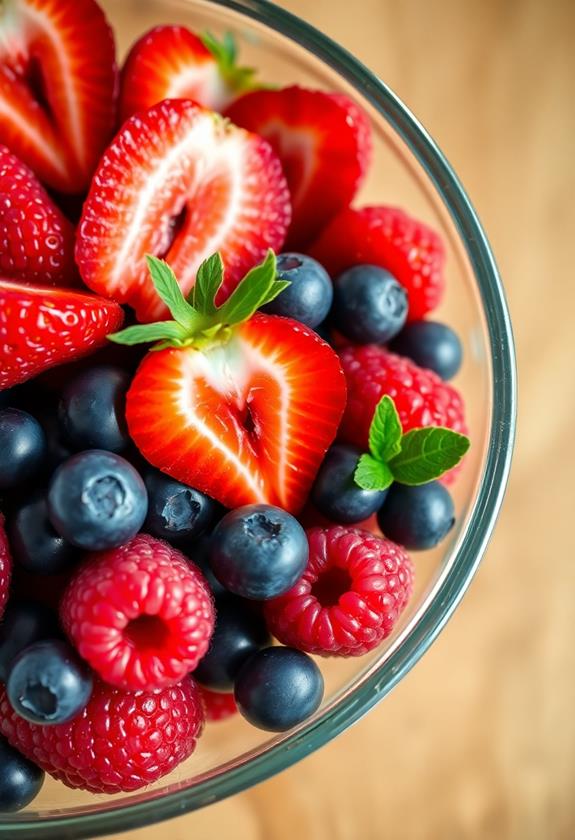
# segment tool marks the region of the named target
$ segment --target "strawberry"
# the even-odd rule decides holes
[[[308,250],[327,270],[334,278],[349,267],[359,264],[374,264],[389,270],[407,291],[409,302],[408,321],[421,319],[426,313],[436,308],[442,299],[444,288],[443,268],[445,259],[444,246],[438,234],[421,222],[412,218],[400,209],[386,206],[372,206],[359,209],[346,208],[334,218]]]
[[[353,199],[367,170],[371,154],[371,133],[369,119],[359,106],[342,94],[330,94],[294,86],[278,90],[258,90],[246,94],[232,104],[226,113],[233,122],[268,139],[283,164],[292,199],[293,219],[289,232],[288,247],[299,248],[313,239],[327,222]]]
[[[74,261],[74,228],[53,202],[30,169],[26,166],[4,146],[0,146],[0,272],[4,277],[57,285],[67,285],[75,279],[76,271]]]
[[[220,255],[215,255],[202,265],[189,304],[183,297],[170,267],[153,257],[148,260],[156,288],[176,320],[131,327],[109,338],[123,344],[160,341],[141,363],[128,392],[126,414],[130,435],[145,459],[174,478],[198,489],[230,508],[257,502],[276,504],[293,513],[302,508],[324,454],[334,438],[345,404],[345,383],[336,353],[310,329],[290,319],[254,313],[256,309],[275,298],[288,284],[276,279],[275,257],[271,251],[265,261],[247,275],[227,301],[217,309],[214,302],[224,272]]]
[[[183,26],[165,25],[152,28],[134,43],[122,68],[120,99],[120,111],[122,122],[138,111],[146,110],[164,99],[188,98],[207,108],[220,112],[241,92],[250,87],[254,71],[250,68],[241,68],[236,65],[236,47],[232,36],[228,33],[221,43],[208,34],[199,37]]]
[[[76,257],[83,280],[94,291],[134,307],[139,321],[151,321],[168,316],[168,311],[156,294],[146,269],[145,253],[167,257],[177,274],[184,294],[193,287],[198,266],[215,249],[219,249],[226,263],[226,278],[221,294],[229,294],[247,270],[264,256],[268,248],[280,249],[290,220],[289,194],[279,161],[266,141],[230,124],[220,116],[186,100],[167,100],[129,119],[105,153],[95,174],[79,226]]]
[[[94,0],[4,0],[0,5],[0,143],[4,143],[50,187],[66,193],[80,193],[87,187],[98,159],[114,128],[117,73],[113,35],[102,11]]]
[[[118,329],[124,319],[121,307],[111,301],[66,289],[56,289],[22,284],[6,279],[0,279],[0,390],[25,381],[51,367],[87,354],[103,344],[108,333]]]

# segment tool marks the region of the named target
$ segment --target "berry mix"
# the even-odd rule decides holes
[[[390,635],[411,595],[415,567],[408,552],[434,547],[456,521],[449,487],[468,446],[462,397],[448,381],[459,371],[462,350],[454,330],[427,317],[442,299],[444,251],[439,235],[403,211],[389,206],[350,207],[370,165],[370,118],[347,96],[299,87],[273,88],[237,63],[235,43],[167,24],[142,35],[118,72],[112,31],[95,0],[7,0],[0,6],[0,810],[17,811],[36,797],[46,772],[73,788],[109,793],[137,790],[169,772],[193,753],[205,723],[240,714],[256,727],[279,733],[297,725],[318,710],[324,692],[318,657],[360,656]]]

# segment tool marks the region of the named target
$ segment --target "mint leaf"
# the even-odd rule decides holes
[[[354,474],[354,479],[356,484],[363,489],[368,490],[385,490],[391,485],[394,477],[388,465],[385,463],[374,458],[368,454],[363,454],[360,458]]]
[[[401,448],[402,425],[393,400],[389,395],[383,395],[376,408],[369,431],[369,449],[374,458],[383,462],[387,462],[399,453]]]
[[[274,253],[270,248],[264,261],[260,265],[253,267],[242,280],[228,299],[217,311],[218,319],[222,324],[231,325],[237,324],[247,319],[266,303],[272,300],[289,285],[289,281],[283,281],[277,280],[276,258]]]
[[[107,339],[118,344],[131,346],[137,344],[161,341],[167,341],[171,343],[176,343],[185,341],[188,335],[184,327],[174,321],[164,321],[155,323],[136,325],[127,328],[119,332],[113,333],[107,336]]]
[[[222,259],[219,252],[212,255],[201,264],[198,270],[196,278],[196,282],[188,298],[188,300],[194,308],[202,315],[212,315],[216,313],[215,297],[223,281],[224,268]]]
[[[402,436],[401,443],[401,452],[388,462],[394,479],[401,483],[409,485],[418,485],[426,483],[439,477],[458,463],[469,448],[470,444],[469,438],[444,427],[429,427],[411,430]]]
[[[146,260],[154,286],[160,298],[168,308],[174,320],[187,330],[192,331],[197,329],[201,319],[199,315],[185,299],[179,286],[174,273],[170,266],[164,261],[152,255],[146,255]]]

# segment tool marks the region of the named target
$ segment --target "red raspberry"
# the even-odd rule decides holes
[[[4,526],[4,517],[0,512],[0,617],[2,617],[8,598],[12,567],[12,563],[8,540]]]
[[[364,450],[368,448],[369,429],[376,407],[382,396],[387,394],[393,398],[403,426],[403,431],[431,425],[445,426],[463,434],[467,432],[464,416],[463,399],[453,386],[442,381],[434,372],[419,367],[409,359],[392,354],[378,345],[350,346],[340,349],[340,359],[346,376],[348,391],[348,401],[339,432],[339,438]]]
[[[445,256],[443,243],[437,233],[397,208],[382,206],[372,206],[359,209],[347,208],[341,212],[328,224],[310,249],[310,254],[318,260],[334,278],[346,269],[356,264],[374,264],[389,270],[408,292],[409,310],[408,320],[417,320],[438,306],[443,295],[444,286],[443,269]]]
[[[64,594],[60,610],[62,624],[81,655],[106,682],[124,689],[153,689],[175,684],[194,668],[208,649],[215,622],[213,603],[206,582],[198,568],[189,563],[183,555],[166,543],[140,533],[121,547],[93,554],[73,577]]]
[[[202,701],[204,706],[205,716],[207,721],[214,722],[221,721],[230,717],[238,712],[237,705],[233,693],[224,693],[212,691],[200,685],[199,688]]]
[[[125,692],[96,680],[89,703],[77,717],[66,723],[48,726],[31,723],[18,716],[9,703],[4,688],[0,687],[0,730],[12,745],[48,773],[70,787],[88,790],[94,793],[113,793],[136,790],[152,783],[171,771],[192,754],[202,730],[204,713],[197,685],[188,677],[177,685],[150,692]]]
[[[313,528],[308,531],[309,557],[307,569],[293,588],[283,595],[264,604],[264,612],[270,631],[282,643],[310,653],[322,655],[353,656],[362,655],[376,647],[393,629],[411,594],[414,574],[412,561],[403,549],[390,541],[359,529],[335,526],[330,528]]]

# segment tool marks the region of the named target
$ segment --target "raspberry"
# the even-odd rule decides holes
[[[220,721],[229,718],[238,712],[237,705],[233,693],[223,693],[210,690],[202,686],[198,686],[203,704],[205,713],[206,720],[212,722]]]
[[[330,528],[313,528],[308,531],[309,557],[307,569],[294,587],[285,594],[265,603],[264,612],[270,631],[282,643],[310,653],[322,655],[353,656],[361,655],[373,649],[390,634],[411,594],[413,582],[413,563],[403,549],[390,541],[359,529],[335,526]]]
[[[366,450],[368,446],[369,429],[376,407],[382,396],[387,394],[393,398],[404,430],[432,425],[445,426],[463,434],[467,432],[464,416],[463,400],[457,390],[451,385],[444,382],[433,372],[419,367],[409,359],[390,353],[378,345],[350,346],[340,349],[340,358],[346,377],[348,389],[348,402],[339,432],[340,439]]]
[[[88,704],[79,715],[67,723],[48,726],[30,723],[17,715],[8,702],[4,687],[0,687],[0,731],[14,747],[52,776],[70,787],[83,789],[96,793],[113,793],[135,790],[150,784],[169,772],[193,753],[203,725],[204,713],[197,685],[190,678],[174,686],[150,692],[125,692],[97,680]]]
[[[12,563],[8,540],[4,526],[4,517],[0,512],[0,617],[2,617],[8,598],[12,567]]]
[[[164,542],[140,533],[120,548],[93,554],[73,577],[64,594],[60,610],[62,624],[81,655],[106,682],[124,689],[153,689],[175,684],[194,668],[207,651],[214,626],[214,610],[207,583],[198,568],[190,564],[182,554]]]
[[[359,209],[348,208],[339,213],[325,228],[309,251],[328,271],[334,278],[349,267],[360,264],[374,264],[387,269],[407,291],[409,302],[408,320],[417,320],[438,306],[443,295],[444,285],[443,271],[444,259],[444,248],[439,235],[422,223],[410,217],[400,209],[384,206],[372,206]]]

